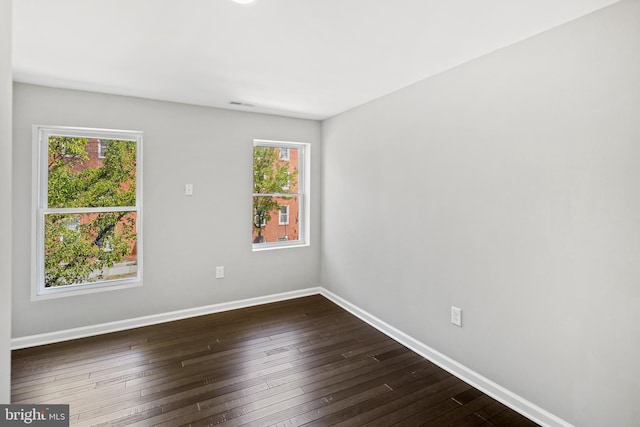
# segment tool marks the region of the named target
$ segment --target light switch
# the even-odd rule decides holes
[[[193,184],[185,184],[185,188],[184,192],[185,196],[192,196],[193,194]]]

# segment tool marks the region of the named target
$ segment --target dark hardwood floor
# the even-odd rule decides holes
[[[226,426],[351,426],[362,425],[385,426],[536,426],[532,422],[444,371],[319,295],[38,347],[14,351],[12,357],[12,403],[70,404],[72,426],[208,426],[222,423]]]

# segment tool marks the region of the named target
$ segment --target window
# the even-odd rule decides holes
[[[309,145],[301,143],[255,140],[253,155],[253,207],[252,240],[254,250],[305,245],[309,243],[308,232],[308,173]]]
[[[255,215],[254,218],[254,222],[255,224],[259,224],[263,227],[266,226],[266,218],[263,216]]]
[[[282,190],[289,190],[290,186],[290,172],[287,172],[287,176],[286,183],[282,188]]]
[[[282,205],[284,206],[280,206],[279,215],[279,225],[288,225],[289,223],[289,206],[287,205]]]
[[[67,228],[68,228],[73,231],[76,231],[80,225],[80,217],[78,216],[74,216],[76,217],[71,217],[69,218],[69,222],[66,224]]]
[[[99,140],[98,143],[98,158],[105,158],[108,145],[109,141],[107,140]]]
[[[32,297],[37,299],[134,286],[140,286],[142,277],[142,214],[141,210],[142,180],[141,160],[142,132],[78,128],[34,126],[34,133],[34,230],[35,228]]]

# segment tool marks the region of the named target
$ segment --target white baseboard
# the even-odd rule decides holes
[[[521,397],[432,348],[399,330],[347,301],[325,289],[320,287],[320,294],[398,342],[491,397],[516,411],[542,426],[553,427],[574,427],[573,425]]]
[[[573,427],[573,425],[550,413],[432,348],[399,330],[322,287],[315,287],[306,289],[200,307],[118,321],[37,335],[15,338],[11,340],[11,349],[13,350],[98,335],[193,317],[286,300],[312,295],[320,294],[388,336],[486,394],[543,426],[554,427]]]
[[[205,306],[124,320],[41,334],[16,338],[11,339],[11,349],[14,350],[70,340],[109,333],[188,318],[259,305],[302,297],[321,293],[319,287],[300,290],[253,298]]]

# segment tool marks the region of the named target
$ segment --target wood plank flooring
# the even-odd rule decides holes
[[[322,297],[318,295],[49,345],[14,351],[12,355],[12,403],[70,404],[72,426],[209,426],[219,424],[227,426],[402,426],[536,426],[532,422],[444,371]]]

